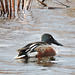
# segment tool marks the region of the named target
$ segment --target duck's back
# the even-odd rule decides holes
[[[19,54],[18,53],[18,57],[40,57],[51,56],[55,56],[56,54],[56,53],[50,45],[44,42],[33,42],[35,43],[31,43],[18,50]]]
[[[27,57],[34,55],[33,56],[36,54],[37,54],[38,50],[37,52],[36,48],[40,47],[38,46],[47,45],[47,43],[41,42],[36,42],[28,44],[22,48],[17,50],[19,52],[18,56],[22,56],[25,55]]]
[[[37,47],[43,45],[47,45],[47,43],[43,42],[36,42],[28,44],[22,48],[25,48],[25,52],[34,52]]]

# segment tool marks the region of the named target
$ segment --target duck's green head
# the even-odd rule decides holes
[[[59,43],[54,39],[52,35],[45,33],[47,34],[43,34],[41,38],[41,42],[42,41],[51,45],[52,43],[60,46],[64,46],[63,45]]]

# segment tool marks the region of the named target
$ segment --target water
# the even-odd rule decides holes
[[[28,14],[27,12],[27,16],[24,20],[22,17],[17,21],[18,20],[13,20],[9,21],[5,19],[0,19],[0,75],[5,75],[3,74],[12,75],[42,75],[40,74],[47,75],[75,75],[75,9],[73,9],[73,4],[72,7],[67,9],[60,9],[52,10],[44,9],[32,8],[31,11],[30,10]],[[56,60],[52,62],[36,62],[32,60],[36,60],[35,58],[33,59],[29,59],[29,60],[26,64],[25,60],[15,60],[14,58],[17,54],[16,48],[17,49],[18,49],[22,47],[31,42],[38,41],[40,41],[41,35],[44,33],[49,33],[53,35],[56,40],[60,42],[60,43],[64,45],[65,46],[61,47],[54,46],[58,48],[58,53],[55,57]],[[71,4],[73,3],[68,3]]]

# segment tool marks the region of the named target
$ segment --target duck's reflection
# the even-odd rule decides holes
[[[36,63],[40,66],[46,67],[53,66],[55,64],[51,62],[38,62]]]
[[[45,57],[47,58],[27,58],[19,59],[18,61],[25,64],[28,63],[36,63],[37,65],[45,67],[52,66],[57,63],[51,62],[56,60],[55,59],[53,60],[52,58],[52,60],[48,57],[49,58]]]

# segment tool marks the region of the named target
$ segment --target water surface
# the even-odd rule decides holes
[[[1,18],[0,19],[0,75],[5,75],[3,74],[12,75],[43,75],[41,74],[46,75],[75,75],[75,9],[72,8],[73,6],[73,4],[71,8],[69,8],[61,9],[51,10],[45,9],[47,8],[42,9],[36,8],[32,8],[30,11],[29,10],[25,19],[24,20],[22,16],[19,20],[11,20],[9,21],[5,19]],[[31,60],[37,60],[35,59],[29,59],[29,60],[26,64],[25,60],[15,60],[14,58],[17,54],[16,48],[17,49],[18,49],[22,47],[31,42],[38,41],[40,41],[41,35],[44,33],[49,33],[53,35],[56,40],[60,42],[60,43],[64,45],[65,46],[61,47],[54,46],[58,48],[58,53],[55,57],[56,60],[52,62],[35,62]]]

